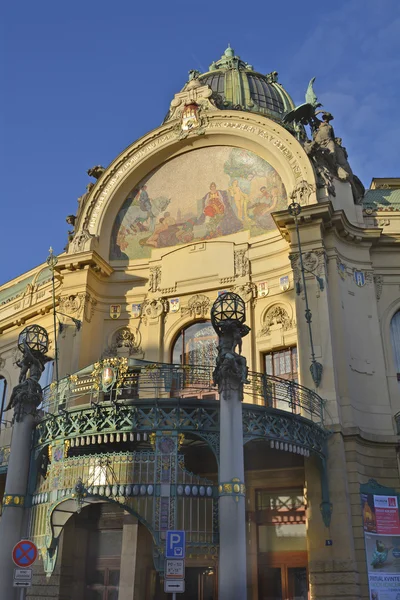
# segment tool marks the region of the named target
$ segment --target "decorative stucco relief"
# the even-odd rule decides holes
[[[204,318],[209,317],[211,301],[208,297],[202,294],[197,294],[190,299],[187,306],[181,309],[182,314],[190,315],[193,318]]]
[[[234,259],[235,277],[244,277],[250,274],[250,263],[249,259],[247,255],[247,250],[242,249],[234,251]]]
[[[279,326],[283,331],[287,331],[295,327],[295,323],[290,317],[287,311],[283,306],[279,305],[274,305],[268,309],[264,317],[263,326],[258,333],[257,337],[262,337],[270,334],[271,328],[275,325]]]
[[[141,349],[140,345],[141,341],[141,334],[137,328],[123,327],[113,334],[111,343],[103,353],[103,358],[110,356],[121,355],[125,355],[129,356],[140,353]]]
[[[163,314],[168,312],[169,308],[169,304],[167,299],[159,297],[159,298],[148,299],[143,302],[142,309],[142,316],[144,324],[147,324],[147,321],[157,319]]]
[[[65,296],[61,296],[59,299],[59,311],[67,315],[77,318],[81,318],[84,317],[87,322],[90,322],[94,313],[95,308],[97,301],[90,293],[86,292],[79,292],[81,293]]]

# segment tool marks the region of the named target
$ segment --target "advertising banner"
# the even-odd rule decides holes
[[[370,600],[400,600],[400,525],[398,496],[394,492],[383,494],[371,492],[363,492],[367,486],[361,486],[361,500],[367,565],[370,594]]]

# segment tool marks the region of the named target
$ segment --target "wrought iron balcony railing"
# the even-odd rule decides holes
[[[128,403],[143,400],[159,400],[171,398],[179,398],[187,400],[211,401],[220,399],[212,378],[213,367],[184,365],[186,366],[114,358],[105,360],[52,384],[44,389],[44,399],[41,408],[44,413],[55,414],[77,408],[110,402],[115,404]],[[244,401],[261,406],[283,410],[300,415],[322,425],[324,421],[324,402],[320,396],[311,390],[295,382],[277,377],[255,372],[249,372],[249,383],[244,385]],[[104,384],[104,370],[107,366],[115,371],[110,385]]]

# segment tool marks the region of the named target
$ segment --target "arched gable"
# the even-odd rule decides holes
[[[215,153],[215,147],[221,146],[241,149],[256,156],[269,165],[278,174],[288,198],[307,183],[308,194],[303,195],[303,203],[313,203],[317,201],[314,170],[300,143],[283,127],[264,117],[231,111],[217,112],[210,114],[204,136],[191,134],[185,140],[180,139],[175,122],[171,122],[148,134],[130,146],[108,167],[85,199],[85,205],[81,207],[74,240],[67,252],[71,253],[82,250],[95,249],[108,260],[110,241],[115,220],[128,194],[145,178],[165,163],[190,151],[196,151],[206,148]]]

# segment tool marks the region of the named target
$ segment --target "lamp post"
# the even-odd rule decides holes
[[[289,214],[293,216],[295,224],[299,251],[300,265],[306,307],[305,312],[305,317],[308,327],[311,352],[311,361],[310,370],[312,378],[316,387],[319,387],[321,380],[323,369],[322,364],[316,361],[313,341],[311,322],[312,320],[312,314],[309,307],[305,275],[305,269],[303,260],[299,229],[299,223],[298,218],[301,212],[301,205],[296,202],[292,202],[288,207]],[[323,282],[321,278],[317,277],[317,280],[321,290],[323,289]]]
[[[58,315],[62,315],[64,317],[72,320],[75,326],[77,331],[80,331],[82,324],[80,320],[56,310],[55,283],[55,268],[58,263],[58,258],[54,255],[52,246],[49,249],[49,255],[46,260],[49,268],[52,273],[52,299],[53,315],[54,335],[55,357],[56,386],[58,390],[59,376],[59,361],[58,345],[57,334],[57,321]],[[58,333],[62,333],[64,326],[59,319]]]
[[[22,353],[22,358],[17,364],[20,368],[19,383],[13,388],[10,400],[6,410],[14,408],[13,423],[13,428],[8,469],[3,502],[3,513],[0,523],[0,600],[15,600],[18,589],[13,586],[13,580],[14,566],[12,558],[12,551],[15,545],[25,533],[26,522],[25,513],[33,428],[36,411],[42,400],[42,391],[39,381],[45,364],[49,359],[45,354],[48,349],[48,335],[45,329],[37,325],[32,325],[25,328],[21,333],[18,340],[18,347]]]
[[[219,476],[219,524],[220,542],[219,565],[219,600],[245,600],[247,596],[245,506],[244,463],[242,409],[243,391],[243,384],[247,382],[247,368],[246,359],[241,355],[242,337],[249,333],[250,328],[245,325],[245,304],[241,297],[236,294],[228,292],[223,294],[215,301],[211,310],[211,322],[219,338],[218,355],[213,377],[220,395],[220,453]]]
[[[46,260],[47,263],[52,274],[52,294],[53,314],[54,336],[55,358],[56,383],[58,389],[59,376],[58,361],[57,332],[56,325],[57,327],[56,314],[55,289],[55,268],[58,262],[58,258],[54,254],[51,246],[49,249],[49,255]]]

